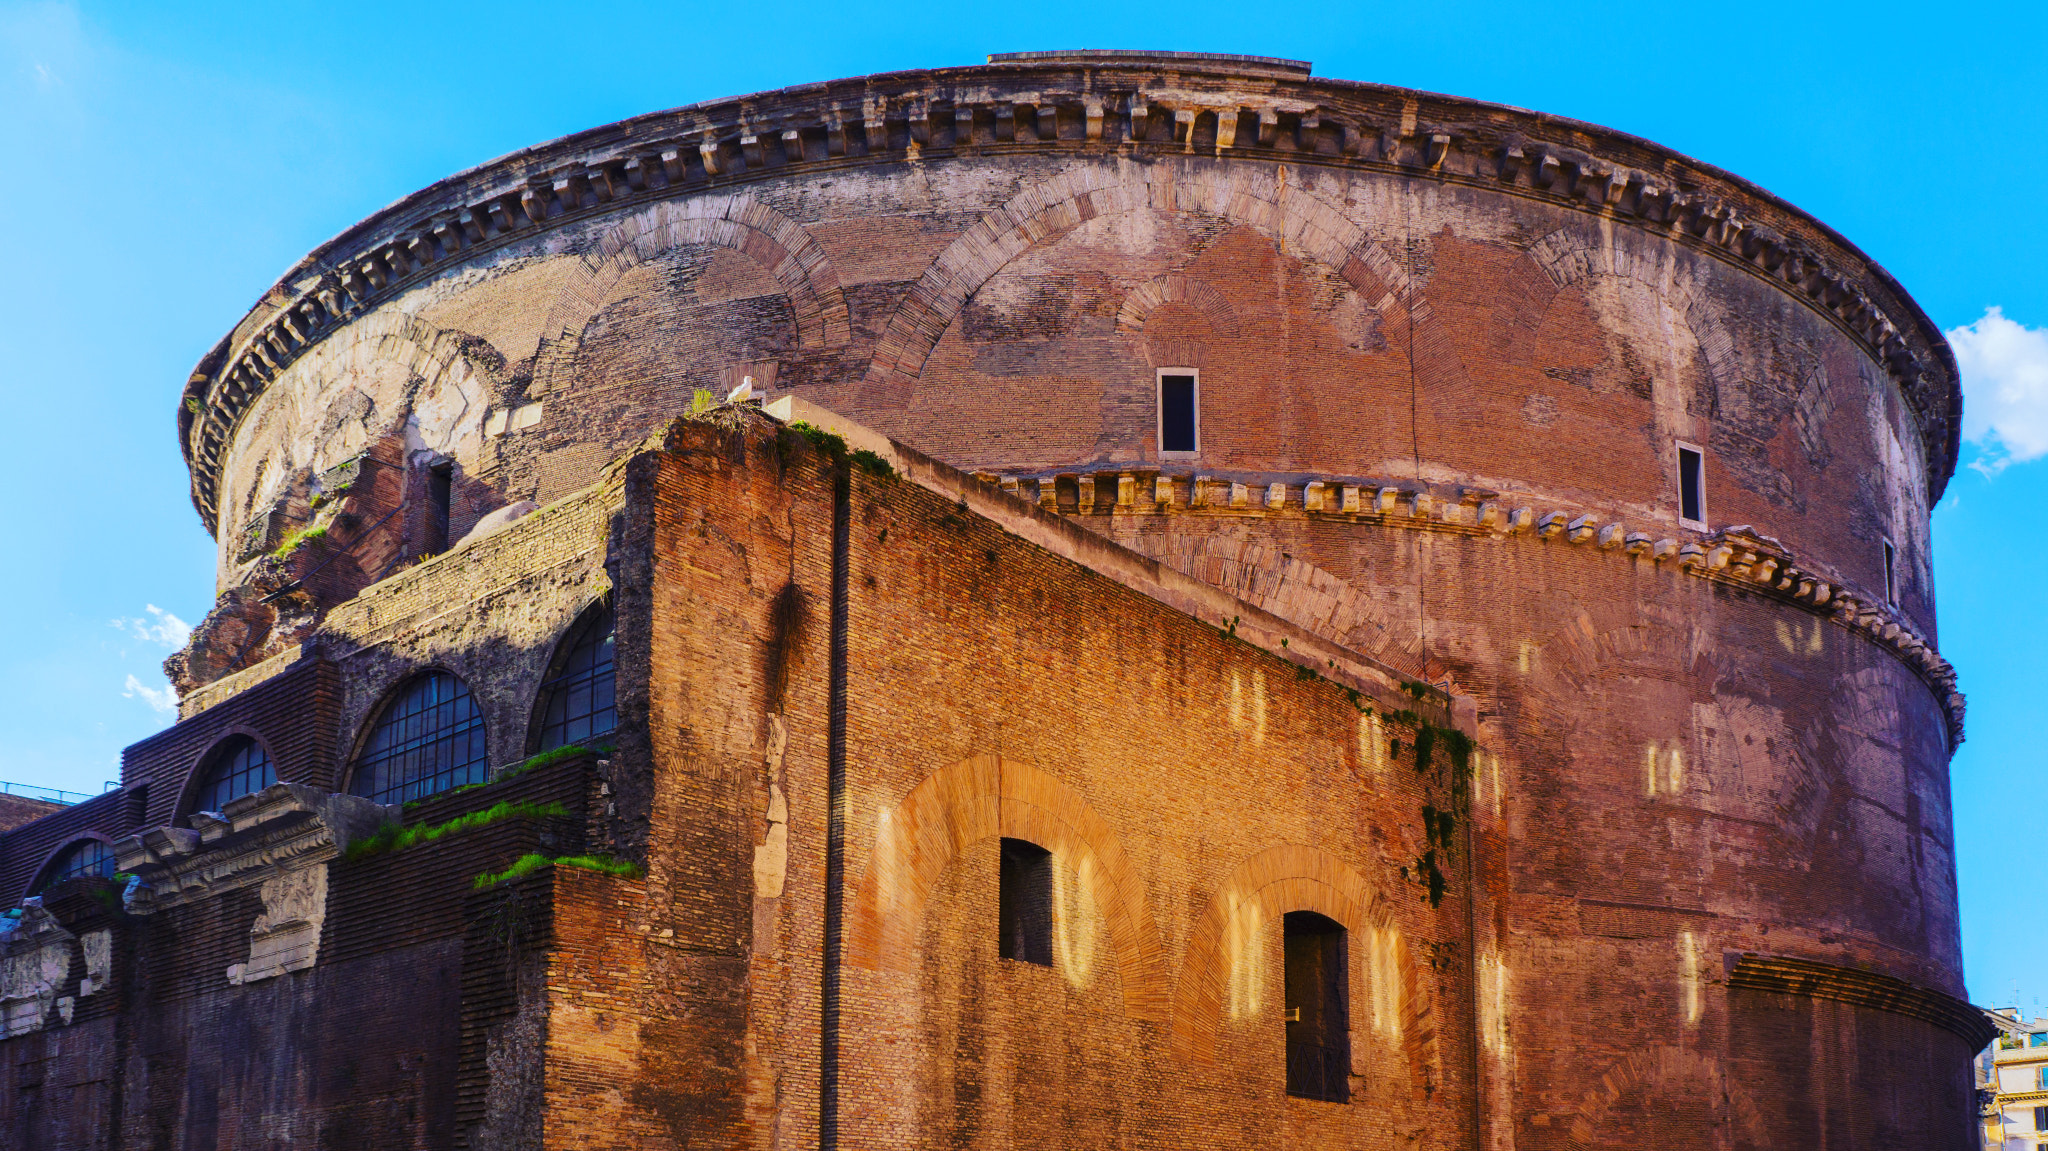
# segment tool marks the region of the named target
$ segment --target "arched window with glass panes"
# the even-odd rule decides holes
[[[541,686],[536,707],[536,752],[572,745],[586,745],[610,735],[616,727],[614,651],[614,614],[608,603],[601,602],[586,610],[564,639],[550,669],[549,677]]]
[[[192,811],[221,812],[229,801],[261,790],[277,782],[277,776],[271,760],[260,744],[248,736],[236,736],[221,746],[210,758],[194,799]]]
[[[488,762],[483,719],[465,683],[445,671],[433,671],[418,675],[401,686],[384,705],[358,756],[351,785],[352,793],[385,804],[401,803],[488,779]]]
[[[81,839],[69,845],[54,857],[45,869],[35,890],[41,892],[67,880],[83,877],[112,878],[115,874],[115,855],[105,842],[94,839]]]

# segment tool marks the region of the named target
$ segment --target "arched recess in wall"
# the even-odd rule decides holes
[[[1143,210],[1201,213],[1252,227],[1283,245],[1283,249],[1327,264],[1383,312],[1412,293],[1412,279],[1344,211],[1287,177],[1285,165],[1257,168],[1190,158],[1146,163],[1080,165],[1019,193],[946,247],[912,289],[880,337],[865,381],[864,398],[890,407],[907,399],[907,381],[920,375],[930,353],[982,285],[1021,254],[1095,218]]]
[[[1158,277],[1139,286],[1126,295],[1116,316],[1116,331],[1122,335],[1137,335],[1142,333],[1146,321],[1159,307],[1169,304],[1185,305],[1198,311],[1217,335],[1235,336],[1237,327],[1234,310],[1218,291],[1206,282],[1192,276],[1174,273]]]
[[[874,855],[856,890],[849,933],[849,960],[857,968],[915,972],[925,903],[946,868],[972,844],[998,837],[1023,839],[1048,849],[1062,865],[1072,869],[1105,919],[1115,955],[1127,1014],[1134,1020],[1164,1021],[1169,1001],[1161,969],[1158,931],[1145,900],[1145,889],[1112,829],[1073,788],[1033,765],[980,754],[933,773],[894,807],[878,814]]]
[[[836,270],[820,246],[799,223],[747,195],[716,195],[664,201],[617,222],[602,234],[588,255],[583,256],[553,302],[544,333],[578,333],[606,302],[612,290],[631,269],[687,244],[711,245],[740,251],[767,270],[789,299],[801,349],[839,348],[851,342],[849,314]]]
[[[1215,288],[1201,278],[1173,272],[1142,284],[1127,294],[1119,308],[1114,327],[1117,335],[1145,339],[1147,358],[1154,367],[1202,367],[1208,340],[1234,338],[1239,332],[1234,309]],[[1197,318],[1193,340],[1176,324],[1169,324],[1167,333],[1146,333],[1146,324],[1156,310],[1170,305],[1191,310]]]
[[[1261,929],[1293,911],[1312,911],[1338,923],[1351,935],[1367,976],[1367,987],[1352,986],[1354,1030],[1364,1021],[1373,1034],[1403,1047],[1413,1076],[1434,1078],[1436,1051],[1431,998],[1408,945],[1384,899],[1373,895],[1359,872],[1330,854],[1306,845],[1287,844],[1265,849],[1238,867],[1221,885],[1191,933],[1176,987],[1171,1025],[1172,1051],[1181,1062],[1214,1062],[1216,1035],[1235,976],[1249,949],[1259,945]]]

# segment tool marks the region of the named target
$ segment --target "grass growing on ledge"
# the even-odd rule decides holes
[[[608,755],[614,750],[614,745],[606,743],[588,747],[572,744],[538,753],[519,763],[500,769],[494,777],[484,782],[467,784],[404,802],[402,806],[408,811],[422,804],[434,802],[469,791],[494,785],[530,770],[551,765],[583,754]]]
[[[636,879],[641,877],[642,869],[636,864],[600,855],[561,856],[552,859],[536,853],[522,856],[503,872],[478,874],[474,882],[474,889],[479,890],[522,877],[551,864],[560,867],[572,867]]]
[[[586,747],[578,744],[571,744],[541,752],[504,771],[498,776],[499,780],[510,778],[526,771],[544,767],[586,754],[607,755],[614,749],[612,744],[604,744]]]
[[[286,559],[307,544],[323,540],[328,535],[326,525],[320,525],[301,528],[288,533],[277,549],[270,554],[277,559]]]
[[[385,852],[395,852],[433,841],[448,835],[470,830],[512,818],[544,818],[570,815],[569,810],[560,803],[502,802],[489,808],[454,818],[439,824],[410,826],[387,824],[370,837],[351,844],[345,858],[352,861]]]

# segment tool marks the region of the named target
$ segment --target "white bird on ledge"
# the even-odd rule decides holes
[[[728,404],[740,403],[751,399],[754,393],[754,381],[752,376],[746,376],[741,383],[730,392],[724,401]]]

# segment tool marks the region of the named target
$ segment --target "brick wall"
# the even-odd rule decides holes
[[[254,738],[269,754],[278,779],[332,789],[336,786],[339,694],[338,670],[332,662],[315,656],[301,659],[261,683],[123,750],[123,784],[130,791],[146,790],[147,798],[143,826],[165,825],[188,815],[212,750],[235,734]]]
[[[475,1006],[463,991],[479,958],[477,875],[500,870],[525,853],[571,854],[585,850],[588,801],[598,784],[591,756],[542,766],[490,785],[436,798],[406,811],[408,823],[437,823],[505,801],[563,804],[568,816],[510,819],[404,850],[332,862],[319,960],[313,969],[238,987],[228,984],[227,968],[250,957],[250,928],[264,908],[254,886],[138,916],[121,913],[118,884],[75,880],[47,893],[46,904],[75,935],[110,928],[114,960],[110,987],[81,996],[83,968],[75,956],[58,994],[75,999],[72,1021],[0,1043],[9,1089],[0,1090],[0,1128],[9,1146],[93,1149],[125,1146],[372,1149],[456,1147],[466,1014]],[[528,947],[546,947],[546,920]]]
[[[564,802],[569,819],[510,821],[403,852],[333,865],[319,965],[239,989],[225,984],[261,906],[253,887],[128,920],[82,888],[52,903],[77,926],[110,915],[118,959],[112,996],[81,998],[72,1024],[0,1043],[20,1083],[61,1084],[71,1095],[17,1089],[0,1113],[24,1139],[199,1146],[571,1146],[611,1137],[708,1145],[1057,1144],[1608,1147],[1705,1129],[1737,1146],[1892,1137],[1934,1145],[1969,1115],[1947,1031],[1868,1007],[1728,990],[1725,955],[1784,952],[1955,991],[1945,752],[1933,700],[1897,659],[1848,631],[1797,630],[1773,601],[1553,541],[1356,535],[1282,517],[1289,554],[1381,574],[1390,663],[1419,635],[1467,700],[1449,708],[1478,737],[1468,808],[1415,765],[1417,732],[1396,676],[1296,623],[1113,546],[1092,531],[886,442],[896,475],[840,467],[797,434],[756,425],[742,434],[683,424],[602,489],[382,584],[332,617],[325,672],[286,671],[310,695],[331,675],[360,717],[411,667],[466,664],[499,746],[527,723],[539,670],[594,586],[617,585],[621,732],[608,760],[576,759],[414,805],[407,821],[436,823],[508,798]],[[1289,910],[1316,910],[1346,927],[1353,1044],[1349,1105],[1286,1096],[1279,923]],[[1052,849],[1057,926],[1050,969],[996,957],[996,840],[1005,835]],[[269,682],[241,686],[130,756],[151,787],[239,716],[288,713]],[[646,862],[644,881],[554,869],[492,894],[469,882],[529,850],[560,854],[590,843]],[[11,870],[20,844],[143,826],[133,785],[0,838]],[[1417,883],[1424,804],[1461,812],[1439,905]],[[1175,514],[1106,524],[1149,549],[1155,525],[1202,518]],[[517,894],[518,946],[495,926]],[[360,718],[328,729],[338,760]]]
[[[911,482],[853,472],[848,500],[845,877],[836,1101],[820,1102],[830,754],[833,476],[795,438],[739,440],[685,429],[669,454],[634,462],[629,510],[652,516],[650,731],[654,758],[640,1043],[633,1055],[632,1115],[694,1145],[815,1142],[823,1106],[843,1146],[942,1142],[1236,1145],[1274,1130],[1326,1146],[1394,1146],[1397,1129],[1429,1127],[1450,1143],[1469,1136],[1470,1057],[1457,1030],[1429,1031],[1429,1019],[1465,1001],[1456,967],[1467,911],[1456,893],[1432,908],[1402,873],[1419,855],[1424,776],[1388,762],[1378,739],[1413,735],[1385,724],[1361,752],[1362,711],[1347,690],[1174,611]],[[1327,910],[1350,926],[1358,1094],[1350,1107],[1286,1097],[1279,1005],[1278,914],[1299,907]],[[1050,971],[995,957],[996,834],[1047,842],[1061,861],[1059,957]],[[772,847],[778,797],[786,806],[787,858]],[[1182,1053],[1174,1030],[1195,1023],[1200,1054]],[[1372,963],[1374,931],[1389,954]]]

